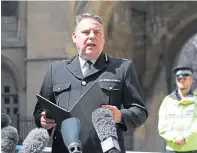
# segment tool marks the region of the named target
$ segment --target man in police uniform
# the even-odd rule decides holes
[[[159,119],[158,128],[160,136],[165,139],[166,145],[166,152],[169,153],[178,153],[176,152],[190,153],[194,152],[197,153],[197,95],[194,94],[191,90],[193,69],[190,67],[180,66],[173,69],[173,71],[176,76],[176,81],[177,89],[170,94],[171,95],[166,96],[162,103],[160,107],[159,114]]]
[[[106,104],[104,107],[111,110],[113,115],[114,120],[117,126],[118,139],[121,149],[121,153],[125,153],[123,137],[122,131],[126,131],[138,127],[145,122],[148,114],[143,101],[140,87],[133,63],[131,61],[127,60],[111,58],[103,53],[103,49],[105,41],[103,27],[103,22],[101,18],[95,15],[88,13],[86,13],[76,17],[76,26],[72,36],[73,41],[79,54],[67,61],[63,61],[55,62],[50,65],[45,77],[41,88],[40,95],[55,103],[66,110],[70,110],[85,91],[96,81],[103,80],[98,83],[102,89],[104,99]],[[46,118],[46,114],[41,107],[38,100],[35,108],[34,115],[37,127],[46,127],[51,132],[56,125],[55,120]],[[90,141],[82,142],[83,153],[102,153],[100,142],[96,134],[91,135]],[[55,130],[52,148],[52,153],[68,153],[68,151],[64,144],[60,133],[58,129]],[[122,105],[124,109],[120,109]],[[95,133],[94,128],[93,131]]]

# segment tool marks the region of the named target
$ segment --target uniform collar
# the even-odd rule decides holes
[[[107,66],[109,63],[109,59],[107,55],[103,53],[101,53],[99,57],[94,61],[93,62],[94,64],[91,70],[85,77],[88,77],[102,70],[107,67]],[[85,78],[84,77],[81,70],[81,65],[80,60],[78,56],[75,56],[69,60],[67,66],[66,66],[69,71],[77,78],[81,80]],[[82,61],[82,66],[84,65],[84,61]]]
[[[84,67],[87,60],[84,59],[79,56],[78,56],[80,64],[81,69]],[[94,59],[96,60],[90,60],[94,65],[95,63],[96,62],[98,58]]]
[[[173,91],[170,95],[171,98],[176,99],[179,101],[181,100],[181,98],[178,92],[178,89],[177,89]],[[190,97],[193,96],[193,93],[191,89],[190,90],[187,94],[186,97]]]

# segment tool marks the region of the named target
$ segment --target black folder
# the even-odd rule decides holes
[[[102,96],[102,90],[99,84],[99,82],[96,82],[92,84],[88,89],[75,104],[70,111],[64,109],[53,103],[47,99],[38,94],[36,96],[42,107],[47,114],[47,117],[55,119],[57,125],[61,125],[61,122],[66,119],[71,117],[75,117],[79,118],[82,123],[88,125],[92,124],[92,113],[95,109],[99,108],[102,104],[105,104],[104,100]]]

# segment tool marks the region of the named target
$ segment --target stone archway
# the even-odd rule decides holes
[[[186,25],[186,26],[179,30],[179,31],[172,40],[167,48],[167,50],[165,54],[165,63],[166,73],[166,77],[168,88],[168,92],[171,92],[173,90],[172,87],[172,69],[174,65],[174,62],[176,58],[179,54],[181,49],[185,43],[190,37],[196,33],[197,33],[197,18],[195,18],[195,19]]]
[[[179,54],[174,61],[174,64],[172,65],[186,65],[192,67],[194,69],[193,80],[192,88],[193,90],[197,90],[197,33],[195,34],[185,43],[183,47],[179,52],[178,54]],[[175,83],[173,81],[172,86],[173,87]]]
[[[184,25],[182,24],[178,24],[174,31],[171,31],[171,35],[166,34],[162,37],[163,43],[164,64],[160,63],[158,76],[155,78],[153,87],[150,90],[152,91],[147,100],[146,103],[150,104],[148,107],[149,113],[149,117],[143,127],[137,130],[141,130],[145,136],[141,138],[141,142],[140,143],[140,138],[136,143],[142,144],[143,151],[150,151],[150,152],[154,151],[161,152],[165,150],[165,144],[162,138],[159,136],[157,127],[158,121],[158,111],[162,101],[163,101],[164,97],[168,95],[173,89],[172,84],[174,77],[172,77],[172,69],[174,66],[179,60],[179,54],[181,54],[181,50],[184,46],[185,42],[192,36],[196,33],[197,33],[197,19],[195,15],[193,17],[185,19]],[[153,149],[152,146],[156,146]],[[172,38],[173,34],[175,36]],[[166,80],[163,79],[166,78]]]
[[[20,94],[22,88],[20,76],[19,72],[13,62],[3,54],[1,54],[2,64],[1,68],[2,75],[1,82],[2,80],[1,87],[1,101],[2,99],[1,106],[1,111],[9,115],[12,121],[12,126],[17,127],[18,129],[18,124],[17,117],[20,112],[21,99]]]
[[[18,69],[14,63],[5,55],[2,53],[1,54],[1,67],[6,69],[10,71],[9,72],[13,77],[16,84],[17,90],[19,92],[21,92],[22,88],[22,82],[20,74]]]

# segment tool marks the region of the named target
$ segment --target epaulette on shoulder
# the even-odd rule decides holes
[[[62,63],[66,63],[67,65],[68,61],[69,60],[56,60],[58,61],[53,61],[52,65],[53,64],[54,65],[58,65]]]
[[[57,60],[52,62],[54,63],[55,64],[56,64],[67,61],[68,60]]]
[[[122,60],[127,60],[129,59],[122,58]]]

